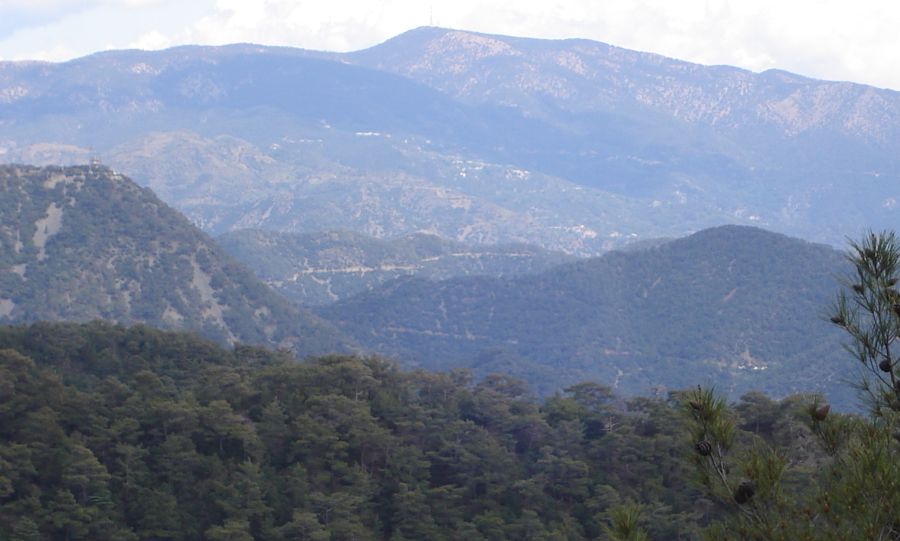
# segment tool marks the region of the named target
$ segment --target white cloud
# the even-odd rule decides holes
[[[54,11],[58,13],[66,9],[77,11],[81,11],[91,9],[99,5],[115,5],[131,7],[140,7],[149,5],[162,3],[167,0],[51,0],[0,0],[0,9],[14,9],[22,11],[43,12],[50,11]]]
[[[379,2],[362,2],[358,0],[302,1],[278,0],[262,0],[255,2],[236,0],[217,0],[215,12],[205,17],[193,27],[190,36],[196,42],[217,43],[247,42],[288,45],[329,50],[349,50],[369,46],[410,28],[428,23],[428,7],[422,1],[406,0],[383,0]]]
[[[30,14],[18,15],[18,24],[9,31],[0,34],[0,57],[15,59],[49,58],[56,60],[63,60],[110,48],[123,48],[137,42],[147,43],[152,35],[157,46],[167,39],[173,44],[182,43],[177,38],[186,35],[186,29],[212,8],[213,0],[192,0],[188,2],[181,0],[90,0],[58,2],[65,5],[65,10],[61,9],[52,17],[34,16]],[[54,0],[37,0],[31,8],[36,10],[54,4]],[[1,21],[9,27],[14,16]]]
[[[171,47],[177,44],[168,36],[157,30],[152,30],[152,31],[145,33],[136,40],[128,44],[127,48],[131,49],[154,50],[159,50]]]
[[[5,10],[12,10],[38,12],[53,10],[59,10],[71,4],[63,0],[0,0],[0,9]]]
[[[21,60],[32,60],[50,62],[58,62],[73,58],[77,54],[73,50],[63,45],[59,45],[51,48],[41,49],[32,51],[26,55],[20,55],[8,58],[8,60],[20,61]]]

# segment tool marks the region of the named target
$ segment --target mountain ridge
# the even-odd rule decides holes
[[[571,253],[595,255],[634,239],[681,235],[723,223],[751,224],[836,245],[866,227],[886,228],[897,222],[900,168],[893,155],[900,138],[900,94],[867,86],[814,80],[773,71],[758,74],[729,68],[700,66],[587,41],[546,41],[432,28],[410,46],[410,34],[357,53],[332,53],[256,46],[192,47],[160,52],[110,52],[65,64],[0,66],[0,154],[3,160],[65,162],[95,155],[153,189],[212,234],[249,227],[306,233],[343,226],[376,237],[392,237],[430,229],[449,239],[485,243],[527,242]],[[159,167],[175,145],[185,167]],[[215,174],[252,186],[250,190],[236,189],[233,182],[216,183]],[[159,133],[171,138],[172,145],[157,145]],[[202,172],[209,163],[219,163],[213,174]]]
[[[589,63],[584,62],[579,55],[598,58],[613,72],[621,71],[625,66],[641,63],[662,68],[670,84],[696,74],[714,74],[734,83],[724,83],[715,97],[727,104],[726,99],[736,93],[740,97],[755,97],[757,88],[778,83],[795,87],[810,86],[833,86],[838,90],[858,89],[865,96],[872,92],[897,96],[899,92],[870,85],[813,78],[778,69],[771,69],[759,72],[726,65],[708,65],[667,57],[661,54],[631,50],[598,41],[583,39],[536,39],[439,28],[418,28],[406,32],[370,48],[347,54],[352,58],[380,57],[377,68],[409,76],[420,72],[433,73],[444,57],[456,52],[475,49],[479,52],[464,59],[462,55],[450,56],[466,63],[451,64],[447,70],[465,79],[466,71],[479,61],[497,56],[524,57],[534,62],[541,60],[541,55],[553,58],[561,69],[589,80],[602,81],[603,72],[588,69]],[[726,110],[720,109],[705,114],[687,111],[675,112],[675,116],[696,120],[707,119],[713,124],[721,120]],[[410,51],[427,51],[420,64],[403,64]],[[646,81],[630,80],[632,88],[644,94],[654,81],[650,79]],[[670,85],[668,91],[676,97],[677,85]],[[433,76],[430,80],[433,86],[440,87]],[[829,112],[836,113],[844,109],[839,107]],[[644,100],[649,104],[654,102],[644,95]],[[892,110],[895,117],[898,111],[895,106]],[[565,77],[559,76],[557,81],[564,81]],[[490,85],[483,79],[479,84]]]
[[[472,246],[446,240],[436,235],[424,232],[392,239],[378,239],[347,231],[334,231],[312,234],[277,233],[258,230],[238,230],[218,236],[215,241],[227,252],[254,272],[258,278],[290,300],[302,305],[322,305],[343,299],[403,275],[414,275],[435,279],[445,279],[453,276],[478,274],[496,276],[534,273],[572,259],[564,254],[551,252],[527,244],[483,246]]]
[[[821,318],[839,287],[836,277],[847,269],[842,254],[828,247],[753,228],[726,225],[635,252],[610,252],[600,257],[561,265],[537,275],[507,278],[465,277],[442,281],[403,278],[316,311],[368,348],[425,368],[467,366],[483,374],[499,365],[548,393],[581,380],[595,380],[630,392],[644,393],[659,385],[676,388],[694,385],[699,372],[733,396],[760,387],[775,395],[822,390],[837,393],[846,404],[854,402],[842,383],[843,358],[839,334]],[[820,380],[808,376],[805,366],[814,365]]]
[[[252,274],[235,262],[176,211],[164,204],[148,188],[141,188],[122,175],[102,166],[46,167],[0,165],[0,319],[5,323],[30,322],[40,320],[86,321],[100,319],[126,324],[145,323],[164,328],[192,330],[226,343],[244,342],[292,348],[302,355],[346,349],[342,336],[329,325],[308,313],[293,308],[253,278]]]

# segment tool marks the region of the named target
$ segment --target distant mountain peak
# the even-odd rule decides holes
[[[429,49],[438,50],[443,52],[456,51],[462,51],[473,56],[474,60],[494,56],[518,56],[522,54],[507,42],[494,36],[457,30],[449,30],[441,37],[430,42]]]
[[[883,143],[890,137],[886,128],[873,122],[882,110],[893,116],[900,115],[896,100],[885,100],[884,91],[863,85],[817,80],[780,70],[757,73],[730,66],[707,66],[588,40],[558,40],[502,36],[459,30],[429,27],[412,30],[375,47],[348,55],[363,64],[408,76],[460,98],[477,103],[496,102],[528,109],[551,97],[556,105],[576,111],[598,111],[614,105],[643,107],[694,124],[739,128],[746,123],[762,121],[790,137],[822,129],[835,129]]]

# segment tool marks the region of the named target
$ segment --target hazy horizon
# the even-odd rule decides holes
[[[900,89],[900,75],[894,69],[900,59],[900,39],[893,30],[900,24],[900,8],[868,0],[849,4],[833,1],[806,1],[783,4],[768,0],[750,5],[730,1],[673,3],[654,0],[594,3],[583,0],[561,0],[553,4],[526,2],[510,7],[496,1],[416,2],[409,0],[388,0],[376,4],[349,0],[339,0],[325,4],[282,0],[255,2],[240,0],[204,0],[187,3],[171,0],[1,0],[0,60],[66,60],[105,50],[131,48],[152,50],[187,44],[210,45],[250,43],[296,47],[337,52],[363,49],[420,26],[438,26],[476,32],[536,38],[583,38],[707,65],[731,65],[759,72],[776,68],[819,79],[852,81],[887,88]]]

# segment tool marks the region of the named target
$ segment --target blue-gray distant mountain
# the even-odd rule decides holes
[[[853,402],[844,380],[854,377],[852,359],[840,346],[842,335],[823,318],[839,287],[836,278],[848,269],[842,255],[835,249],[749,227],[723,226],[638,251],[609,253],[601,257],[560,266],[538,275],[507,278],[470,277],[441,281],[410,278],[396,280],[371,291],[317,310],[367,348],[398,357],[410,364],[434,369],[468,365],[478,373],[503,372],[519,375],[546,393],[581,380],[595,380],[629,392],[648,392],[657,385],[680,388],[708,382],[733,395],[755,389],[778,395],[802,391],[824,390],[846,405]]]
[[[239,342],[290,348],[299,354],[322,354],[346,348],[347,342],[331,325],[283,300],[223,252],[212,240],[148,191],[107,168],[94,166],[68,167],[0,166],[0,324],[41,321],[85,321],[100,319],[125,324],[143,323],[161,328],[191,330],[225,343]]]
[[[633,196],[644,195],[666,203],[709,197],[737,217],[755,217],[761,222],[820,238],[813,230],[818,227],[835,231],[876,220],[885,225],[900,224],[898,162],[895,157],[900,139],[900,93],[851,83],[820,81],[773,69],[760,74],[732,67],[698,65],[585,40],[539,40],[494,36],[434,28],[423,28],[402,35],[379,46],[349,56],[360,64],[407,76],[471,105],[510,107],[528,117],[539,118],[573,136],[566,149],[533,145],[531,157],[517,149],[516,162],[599,188]]]
[[[111,51],[64,63],[0,63],[0,159],[35,163],[82,162],[95,155],[153,190],[207,231],[216,234],[247,227],[304,233],[341,228],[383,238],[426,232],[469,243],[528,242],[553,250],[592,255],[640,238],[680,235],[725,222],[752,224],[836,245],[867,227],[891,227],[900,222],[900,94],[857,84],[818,81],[776,70],[758,74],[730,67],[697,65],[584,40],[538,40],[423,27],[358,53],[338,54],[259,46],[183,47],[157,52]]]
[[[240,230],[217,237],[217,244],[252,271],[269,286],[290,300],[302,305],[322,305],[349,297],[401,276],[414,275],[430,279],[445,279],[458,276],[475,275],[506,276],[539,272],[573,259],[557,252],[551,252],[528,245],[470,246],[426,234],[418,234],[390,240],[382,240],[355,233],[337,231],[314,234],[282,233],[258,230]]]

